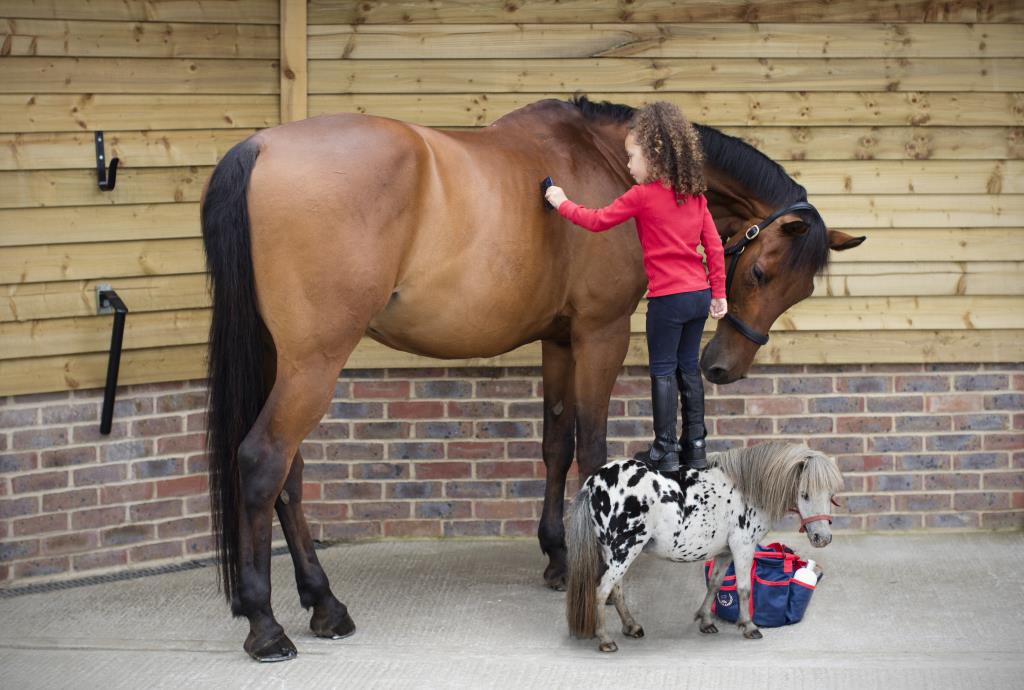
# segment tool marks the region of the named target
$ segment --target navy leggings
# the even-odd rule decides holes
[[[648,299],[646,328],[649,356],[650,376],[674,375],[676,369],[686,372],[692,372],[698,369],[701,336],[709,313],[711,297],[711,289],[656,297]]]

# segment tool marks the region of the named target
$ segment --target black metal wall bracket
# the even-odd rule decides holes
[[[129,310],[109,284],[101,284],[96,286],[97,303],[97,314],[114,314],[111,342],[101,417],[100,431],[101,435],[107,435],[111,432],[113,414],[126,316]]]
[[[116,157],[110,160],[109,174],[106,170],[103,131],[95,131],[96,161],[98,186],[101,191],[109,191],[114,189],[116,180],[116,175],[119,159]]]

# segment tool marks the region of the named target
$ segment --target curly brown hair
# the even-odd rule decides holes
[[[662,180],[674,189],[677,203],[681,203],[685,197],[704,193],[707,188],[703,171],[704,155],[698,132],[677,106],[669,102],[659,101],[645,106],[637,111],[630,125],[630,130],[648,162],[651,180]]]

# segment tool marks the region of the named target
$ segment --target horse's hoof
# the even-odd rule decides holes
[[[744,631],[744,637],[747,639],[762,639],[763,637],[762,633],[757,629],[750,631]]]
[[[565,591],[567,583],[567,575],[565,569],[550,565],[545,569],[544,578],[546,586],[555,591]]]
[[[245,651],[256,661],[268,663],[291,660],[297,656],[297,649],[289,638],[283,634],[268,642],[260,644],[251,632],[244,645]]]
[[[617,652],[618,650],[617,644],[613,641],[605,643],[600,643],[599,647],[599,651],[606,653]]]
[[[700,632],[706,634],[714,634],[719,632],[717,628],[713,622],[709,624],[700,626]]]
[[[345,606],[339,602],[329,607],[328,612],[323,615],[314,614],[310,621],[310,627],[313,633],[318,637],[336,640],[351,636],[357,628],[349,615]]]
[[[635,625],[631,627],[623,626],[623,633],[627,636],[633,638],[639,639],[644,637],[645,635],[643,628],[639,625]]]

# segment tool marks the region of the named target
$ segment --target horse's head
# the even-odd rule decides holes
[[[831,525],[832,521],[831,510],[835,504],[834,496],[843,489],[843,478],[834,460],[819,452],[808,450],[802,464],[795,502],[801,524],[800,531],[806,531],[810,543],[817,548],[828,546],[832,539]]]
[[[815,208],[806,202],[807,192],[780,165],[747,143],[706,126],[697,125],[704,149],[708,204],[719,232],[725,238],[729,314],[719,322],[715,335],[703,352],[700,364],[706,378],[715,383],[728,383],[743,377],[747,372],[759,347],[766,343],[769,329],[784,311],[812,293],[814,276],[827,265],[831,250],[841,251],[858,246],[865,238],[855,238],[838,231],[829,231]]]
[[[798,203],[774,212],[766,218],[750,219],[725,242],[728,283],[728,315],[719,322],[714,336],[702,353],[700,365],[705,377],[713,383],[729,383],[745,376],[759,347],[768,341],[767,333],[778,317],[791,306],[811,295],[814,287],[814,276],[827,265],[829,251],[840,251],[859,246],[865,238],[851,236],[839,231],[827,230],[814,208],[807,203]]]

